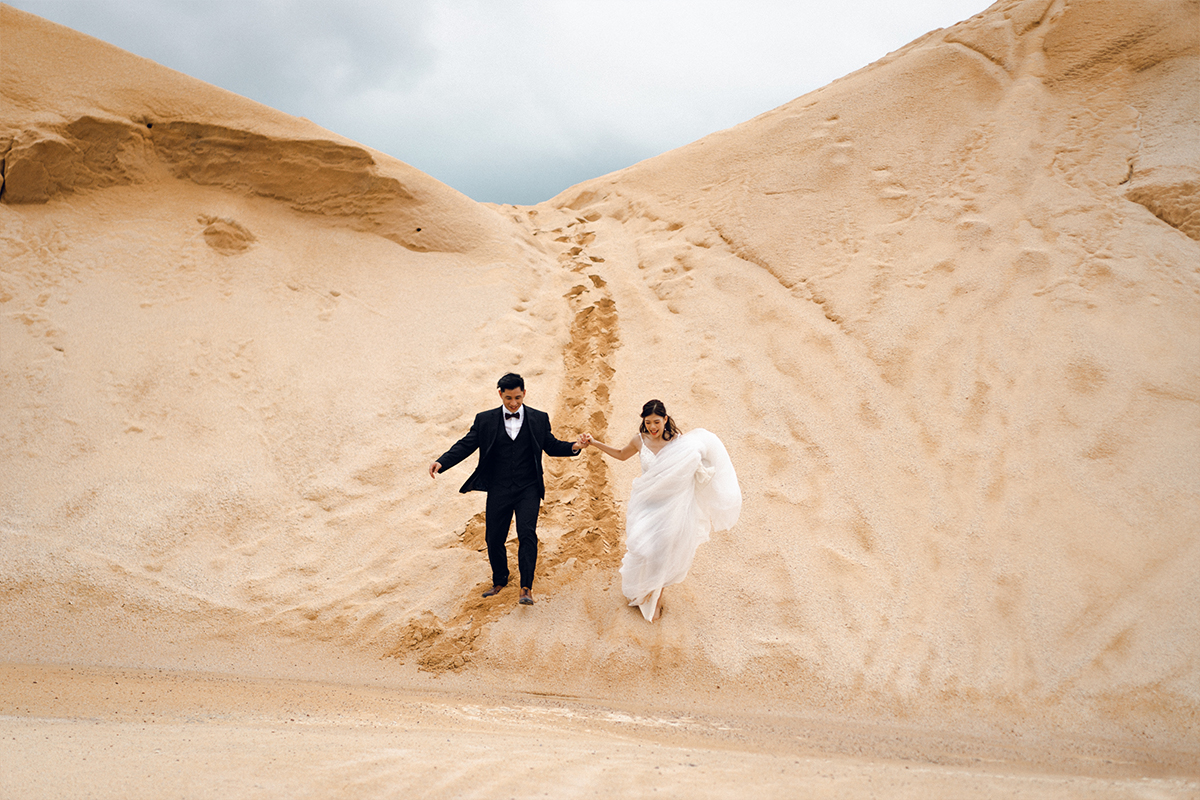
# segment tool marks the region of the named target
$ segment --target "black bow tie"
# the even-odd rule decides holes
[[[520,412],[509,413],[505,412],[504,416],[506,420],[520,417]]]

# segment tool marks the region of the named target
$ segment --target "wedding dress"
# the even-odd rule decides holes
[[[631,606],[638,606],[646,620],[652,622],[662,588],[682,581],[688,573],[698,546],[708,540],[710,532],[726,530],[735,524],[740,514],[742,497],[734,468],[725,448],[717,436],[704,429],[693,429],[667,442],[656,454],[647,447],[643,435],[640,458],[643,474],[633,481],[627,508],[626,551],[620,571],[623,591]]]

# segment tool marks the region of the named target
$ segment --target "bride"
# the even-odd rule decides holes
[[[682,434],[660,400],[651,400],[642,407],[640,431],[621,450],[584,435],[585,440],[616,460],[625,460],[638,452],[643,474],[633,481],[627,509],[626,551],[620,571],[624,593],[630,605],[639,607],[646,620],[653,622],[662,614],[660,600],[663,587],[680,582],[686,577],[699,544],[708,540],[710,532],[725,530],[736,524],[743,500],[733,465],[722,443],[713,433],[698,428]]]

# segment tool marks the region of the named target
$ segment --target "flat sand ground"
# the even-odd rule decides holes
[[[394,797],[403,792],[422,797],[601,797],[605,796],[930,798],[999,797],[1179,798],[1200,796],[1200,780],[1166,769],[1117,759],[1009,752],[975,743],[928,735],[731,712],[662,713],[554,696],[425,691],[283,680],[260,680],[199,673],[10,664],[0,665],[0,798],[91,798]],[[836,754],[893,752],[891,759]],[[1056,760],[1054,769],[1037,765],[1038,758]]]

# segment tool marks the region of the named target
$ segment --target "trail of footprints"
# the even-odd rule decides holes
[[[610,362],[618,344],[616,307],[604,278],[592,271],[604,259],[589,254],[586,248],[595,238],[586,218],[576,218],[555,241],[567,248],[558,258],[572,273],[585,277],[564,295],[574,312],[570,341],[564,353],[564,398],[554,415],[555,424],[565,431],[588,431],[603,441],[608,441],[608,421],[613,411],[608,386],[615,371]],[[602,454],[593,449],[583,453],[584,469],[567,460],[548,461],[551,488],[559,499],[546,507],[547,524],[566,530],[547,565],[556,570],[570,562],[578,569],[594,566],[605,568],[616,565],[621,559],[621,531],[611,490],[610,472]]]
[[[580,279],[564,296],[573,313],[569,342],[564,352],[564,388],[561,401],[551,414],[557,437],[569,440],[584,430],[608,442],[608,421],[612,412],[608,385],[614,373],[610,358],[619,345],[616,307],[605,280],[595,270],[604,259],[590,254],[586,248],[596,238],[589,226],[597,217],[578,217],[563,227],[535,232],[553,240],[560,264]],[[611,490],[610,471],[602,453],[592,448],[576,459],[545,459],[547,495],[539,521],[541,539],[535,595],[544,595],[575,582],[586,572],[614,573],[623,556],[621,521]],[[487,625],[513,611],[516,592],[485,600],[472,588],[456,613],[444,622],[428,612],[408,623],[390,655],[404,659],[415,655],[420,668],[430,671],[458,670],[470,663],[478,638]],[[462,547],[485,554],[484,513],[480,512],[469,521],[461,537]],[[517,562],[515,534],[508,542],[510,565]],[[557,541],[547,534],[562,531]]]

